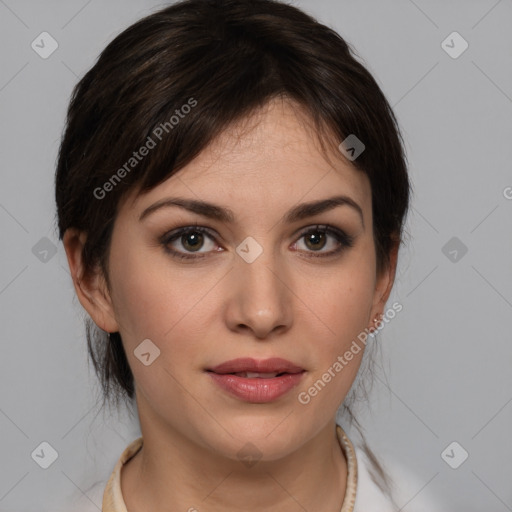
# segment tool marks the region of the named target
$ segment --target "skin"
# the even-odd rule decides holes
[[[298,401],[298,394],[312,386],[364,329],[374,326],[373,319],[383,313],[394,280],[398,247],[393,247],[390,266],[377,276],[372,224],[371,188],[368,178],[335,151],[326,159],[311,128],[290,101],[274,100],[254,115],[224,132],[188,166],[143,196],[133,192],[121,204],[112,235],[108,266],[110,288],[101,272],[85,273],[81,263],[81,251],[86,235],[70,228],[63,239],[78,298],[98,326],[108,332],[120,331],[135,381],[138,411],[144,443],[142,450],[124,466],[121,476],[122,491],[129,512],[192,510],[224,511],[257,510],[288,512],[303,510],[322,512],[340,511],[346,486],[347,464],[335,434],[336,413],[358,372],[363,349],[306,406]],[[230,359],[247,356],[256,358],[283,357],[307,370],[299,386],[272,403],[249,403],[227,394],[215,384],[204,369]],[[146,208],[169,196],[199,199],[232,209],[236,220],[232,224],[209,219],[177,207],[159,208],[139,222],[139,217]],[[363,220],[355,209],[345,205],[291,224],[281,222],[286,212],[298,204],[341,194],[351,197],[362,208]],[[194,224],[211,228],[213,239],[206,234],[194,251],[190,237],[180,237],[169,245],[180,253],[206,255],[202,260],[173,260],[158,239],[167,232]],[[329,233],[323,242],[309,243],[303,232],[319,224],[333,225],[354,237],[354,245],[332,256],[314,258],[315,254],[332,252],[340,243]],[[149,367],[142,364],[133,351],[147,337],[160,348],[161,354]],[[264,251],[253,263],[246,263],[235,250],[248,235],[255,239]],[[250,469],[240,462],[236,453],[250,441],[263,454],[260,460]]]

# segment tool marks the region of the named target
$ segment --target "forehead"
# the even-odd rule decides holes
[[[238,200],[261,202],[267,207],[274,202],[278,205],[316,199],[339,192],[350,196],[365,209],[371,199],[370,183],[366,175],[352,166],[337,149],[330,149],[327,156],[322,150],[312,122],[301,108],[290,101],[275,99],[250,116],[232,125],[221,134],[191,162],[164,182],[135,200],[141,209],[166,195],[180,195],[219,203]]]

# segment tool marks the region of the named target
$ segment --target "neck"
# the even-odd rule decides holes
[[[342,504],[347,482],[347,462],[338,441],[335,420],[331,422],[307,442],[285,457],[270,461],[261,460],[251,465],[222,456],[202,446],[178,432],[151,420],[147,426],[140,423],[144,442],[143,447],[132,459],[125,464],[121,473],[121,484],[124,500],[129,512],[141,512],[145,510],[156,510],[166,512],[180,510],[192,512],[232,512],[242,510],[250,511],[289,512],[300,510],[314,510],[318,512],[340,511]]]

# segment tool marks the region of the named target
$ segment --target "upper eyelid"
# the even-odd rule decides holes
[[[178,239],[182,234],[196,230],[207,235],[217,244],[217,237],[214,230],[208,227],[198,224],[191,224],[184,226],[178,227],[168,231],[160,238],[163,243],[170,243],[172,238]],[[307,234],[308,232],[317,230],[326,232],[332,236],[336,234],[343,235],[350,239],[354,238],[343,229],[332,225],[316,223],[317,224],[312,224],[298,230],[294,236],[300,238]]]

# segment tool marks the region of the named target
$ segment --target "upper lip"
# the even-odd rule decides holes
[[[236,373],[241,372],[270,373],[299,373],[305,370],[303,368],[287,360],[280,358],[271,358],[263,360],[258,360],[251,358],[239,358],[230,360],[211,368],[207,368],[207,370],[220,374]]]

